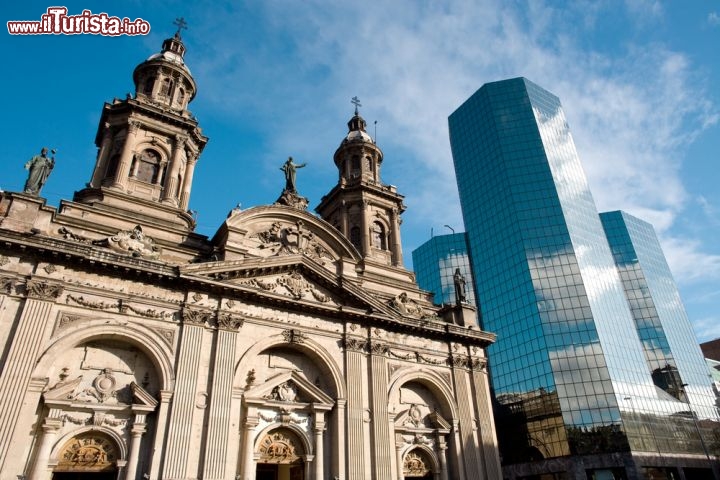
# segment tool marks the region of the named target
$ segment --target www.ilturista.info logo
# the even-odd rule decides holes
[[[89,10],[84,10],[78,15],[67,15],[67,7],[48,7],[46,13],[42,15],[40,21],[7,21],[8,34],[18,35],[64,34],[68,35],[79,34],[89,34],[113,36],[126,35],[147,35],[150,31],[150,23],[140,18],[133,20],[111,16],[105,13],[94,14]]]

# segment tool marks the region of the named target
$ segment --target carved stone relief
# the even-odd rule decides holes
[[[253,250],[260,256],[267,257],[294,254],[302,254],[321,264],[334,261],[333,257],[325,246],[319,242],[314,233],[304,228],[304,223],[300,220],[294,225],[279,222],[275,222],[268,228],[249,237],[258,241],[257,247]]]
[[[156,259],[160,256],[162,249],[153,239],[145,235],[141,226],[137,225],[133,230],[119,232],[115,235],[102,240],[93,241],[93,244],[108,247],[117,252],[137,257]]]
[[[58,464],[56,468],[57,471],[102,471],[111,468],[118,458],[117,446],[110,440],[101,434],[94,432],[88,432],[79,435],[67,442],[60,451]]]
[[[323,303],[331,302],[332,298],[327,294],[320,290],[317,286],[310,282],[298,271],[293,272],[274,278],[255,278],[244,281],[239,284],[242,285],[258,288],[262,290],[289,296],[296,300],[307,299],[311,299]]]
[[[426,460],[414,450],[407,453],[403,462],[403,475],[405,478],[412,477],[424,477],[433,471],[426,465]]]

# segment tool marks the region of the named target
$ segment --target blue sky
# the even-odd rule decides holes
[[[89,181],[96,154],[94,139],[103,102],[133,91],[132,72],[135,66],[160,48],[163,39],[174,33],[173,19],[183,15],[190,27],[183,35],[188,51],[185,58],[200,87],[191,107],[210,141],[197,166],[190,208],[198,211],[198,232],[211,236],[236,204],[246,207],[274,202],[285,183],[279,168],[289,155],[309,166],[298,173],[298,188],[313,208],[338,179],[332,156],[346,132],[346,123],[352,114],[351,97],[358,96],[363,104],[361,111],[385,154],[382,177],[407,197],[402,233],[405,257],[434,233],[449,233],[445,225],[463,229],[447,132],[447,116],[484,83],[523,75],[560,97],[599,210],[623,209],[654,224],[700,341],[720,337],[720,76],[720,1],[504,1],[498,0],[444,1],[405,0],[352,2],[315,0],[202,2],[91,1],[61,3],[74,15],[84,10],[149,21],[152,30],[148,36],[108,37],[89,35],[10,36],[5,29],[0,38],[4,66],[0,79],[3,97],[0,189],[21,190],[26,176],[23,164],[43,146],[58,148],[58,164],[42,193],[53,206]],[[38,20],[51,4],[32,1],[3,4],[1,20]]]

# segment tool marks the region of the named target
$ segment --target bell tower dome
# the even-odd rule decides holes
[[[360,101],[354,96],[355,113],[348,123],[348,132],[333,156],[339,173],[338,183],[321,201],[316,210],[324,219],[332,224],[345,235],[364,257],[386,265],[402,267],[402,249],[400,237],[400,214],[404,211],[403,196],[397,193],[396,187],[382,184],[380,177],[380,167],[383,160],[383,153],[374,140],[366,131],[366,122],[359,113]]]
[[[208,140],[203,134],[196,119],[187,108],[197,92],[196,83],[184,61],[185,48],[179,31],[186,26],[183,19],[177,19],[178,30],[173,37],[163,40],[161,51],[152,55],[136,67],[133,74],[135,93],[122,100],[116,99],[104,105],[95,142],[99,149],[92,177],[86,188],[76,193],[74,199],[78,203],[111,206],[118,215],[126,214],[149,223],[184,230],[194,230],[195,222],[188,210],[194,170],[200,155]]]

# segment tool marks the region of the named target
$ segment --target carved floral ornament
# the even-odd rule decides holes
[[[26,285],[28,297],[37,298],[37,299],[54,301],[63,293],[63,286],[39,281],[29,280]]]

